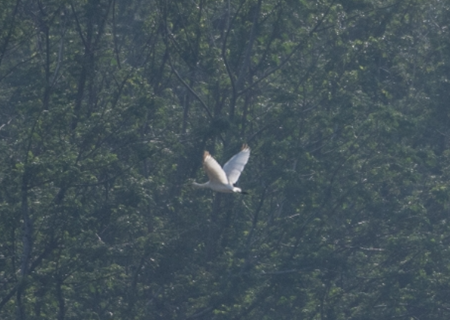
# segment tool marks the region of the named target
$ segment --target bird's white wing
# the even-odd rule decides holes
[[[209,178],[211,183],[217,183],[221,184],[228,185],[228,179],[223,169],[222,168],[214,158],[210,155],[208,151],[205,151],[203,157],[203,166],[205,171]]]
[[[242,147],[240,152],[235,155],[224,165],[223,170],[228,178],[229,183],[234,184],[238,181],[239,177],[248,161],[250,154],[250,148],[245,143]]]

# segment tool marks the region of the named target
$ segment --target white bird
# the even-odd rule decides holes
[[[201,184],[193,182],[193,185],[198,188],[209,188],[217,192],[230,193],[240,193],[247,194],[239,188],[234,186],[234,185],[238,180],[250,156],[250,149],[247,144],[243,144],[241,151],[232,157],[222,168],[216,160],[212,157],[208,151],[205,151],[203,157],[203,166],[205,171],[209,178],[208,182]]]

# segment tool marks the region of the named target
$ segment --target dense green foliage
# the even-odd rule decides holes
[[[450,2],[441,0],[192,0],[60,0],[1,0],[0,31],[0,319],[307,319],[315,320],[450,319],[450,35]],[[222,163],[246,142],[253,151],[239,184],[251,195],[214,194],[209,190],[192,190],[189,180],[207,181],[200,164],[203,150],[208,150]]]

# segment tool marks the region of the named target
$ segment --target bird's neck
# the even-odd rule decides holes
[[[197,188],[208,188],[209,182],[203,183],[201,184],[194,182],[193,181],[192,185]]]

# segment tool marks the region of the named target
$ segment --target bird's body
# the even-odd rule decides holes
[[[201,184],[194,182],[193,185],[199,188],[209,188],[216,192],[229,193],[245,193],[239,188],[234,186],[248,161],[250,154],[250,148],[245,144],[241,147],[241,151],[232,157],[222,168],[214,158],[210,155],[208,151],[205,151],[203,157],[203,167],[209,178],[208,182]]]

